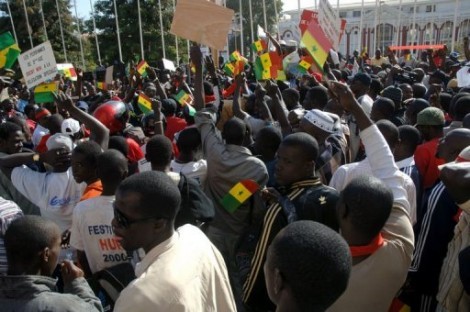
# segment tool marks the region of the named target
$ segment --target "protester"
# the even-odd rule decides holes
[[[115,234],[124,249],[132,251],[142,247],[147,254],[136,269],[137,279],[124,289],[116,303],[114,311],[148,311],[152,310],[165,311],[191,310],[196,311],[212,310],[217,311],[237,311],[228,278],[226,267],[221,254],[200,230],[191,225],[186,225],[175,230],[174,223],[181,201],[181,195],[175,183],[163,172],[151,171],[134,175],[123,181],[118,187],[114,204],[114,218],[112,222]]]

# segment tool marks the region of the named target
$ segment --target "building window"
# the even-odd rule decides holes
[[[345,11],[340,11],[339,16],[341,18],[346,18],[347,16],[347,12]]]
[[[377,26],[377,32],[378,38],[377,43],[378,43],[377,47],[382,49],[393,44],[393,34],[394,30],[392,25],[388,24],[382,24]]]
[[[353,11],[353,17],[361,17],[361,11]]]
[[[435,12],[436,10],[436,5],[427,5],[426,8],[426,12]]]

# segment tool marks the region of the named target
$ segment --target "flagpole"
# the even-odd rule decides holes
[[[414,1],[413,17],[413,21],[411,33],[412,37],[412,40],[411,45],[414,45],[416,32],[416,24],[415,26],[416,20],[416,12],[417,0]]]
[[[278,39],[280,39],[279,34],[279,19],[277,5],[277,0],[273,0],[274,2],[274,7],[276,19],[277,35]]]
[[[137,0],[138,14],[139,33],[140,40],[141,54],[141,59],[143,60],[145,59],[144,50],[143,39],[142,28],[141,15],[140,0]]]
[[[179,50],[178,43],[179,39],[178,41],[178,36],[175,35],[175,39],[176,53],[176,63],[178,67],[179,65]],[[175,0],[173,0],[173,11],[175,11]]]
[[[378,9],[378,1],[380,0],[375,0],[375,10],[374,27],[374,42],[373,49],[374,53],[375,53],[377,45],[377,38],[378,40],[377,31],[377,27]]]
[[[85,61],[83,48],[82,37],[80,26],[80,21],[78,17],[78,13],[77,9],[76,0],[74,0],[74,5],[76,17],[77,27],[78,32],[79,36],[79,41],[81,53],[81,56],[83,69],[84,71],[86,67],[85,65]]]
[[[400,38],[401,25],[402,11],[402,0],[400,0],[399,5],[399,10],[398,23],[397,30],[396,45],[399,46]]]
[[[92,12],[92,20],[94,29],[95,43],[96,41],[97,54],[100,67],[102,64],[100,53],[98,37],[98,34],[96,30],[96,24],[94,15],[95,13],[94,8],[94,4],[93,6],[92,0],[90,0],[90,4]]]
[[[158,0],[159,6],[159,16],[160,24],[161,38],[162,46],[163,58],[166,58],[165,43],[164,33],[163,28],[162,9],[161,0]]]
[[[244,50],[243,29],[243,15],[242,4],[242,0],[239,0],[240,20],[240,39],[241,43],[240,48],[242,56],[244,54]],[[264,2],[264,0],[263,0],[263,4]]]
[[[188,76],[187,74],[188,80],[188,84],[191,84],[191,70],[190,53],[190,42],[191,41],[187,40],[187,46],[188,62],[187,68],[188,70]]]
[[[28,16],[27,9],[26,5],[25,0],[23,0],[24,14],[25,12],[26,24],[28,33],[31,46],[32,49],[34,47],[33,44],[31,30],[29,22],[29,18]]]
[[[455,5],[454,20],[453,22],[452,35],[451,52],[455,51],[454,50],[455,43],[456,37],[455,39],[456,32],[457,16],[459,9],[459,0],[456,0]]]
[[[18,44],[18,40],[17,37],[14,23],[11,12],[9,4],[9,1],[6,1],[7,8],[9,16],[10,16],[10,20],[12,25],[12,28],[16,43]]]
[[[263,10],[264,26],[265,31],[267,32],[269,31],[267,25],[266,7],[266,5],[265,0],[262,0]]]
[[[63,29],[62,24],[60,13],[58,0],[56,0],[56,6],[58,15],[58,19],[60,28],[61,37],[63,48],[65,61],[68,63],[67,54],[67,52],[65,44]]]
[[[362,53],[363,45],[362,43],[363,39],[363,24],[364,6],[364,0],[362,0],[361,7],[361,16],[359,30],[359,43],[358,51],[361,51]]]
[[[40,0],[39,2],[40,6],[41,16],[43,24],[45,36],[46,37],[46,41],[48,41],[48,36],[46,26],[44,14],[43,9],[43,0]]]
[[[250,23],[251,37],[251,41],[253,42],[255,41],[254,36],[253,18],[252,11],[252,0],[249,0],[249,9]]]
[[[118,50],[119,54],[120,62],[123,62],[122,53],[121,42],[120,38],[120,34],[118,18],[118,13],[117,9],[116,0],[114,0],[114,9],[115,17],[116,29],[118,44]]]

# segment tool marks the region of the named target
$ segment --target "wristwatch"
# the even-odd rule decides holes
[[[36,153],[33,155],[33,161],[36,162],[40,160],[40,154]]]

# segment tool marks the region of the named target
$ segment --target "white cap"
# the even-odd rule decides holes
[[[65,148],[69,150],[70,151],[72,151],[73,147],[73,143],[71,138],[67,134],[57,133],[48,138],[46,142],[46,147],[47,145],[48,150],[61,148]]]
[[[80,125],[78,121],[72,118],[64,119],[61,125],[61,131],[64,135],[65,134],[73,135],[80,131]]]

